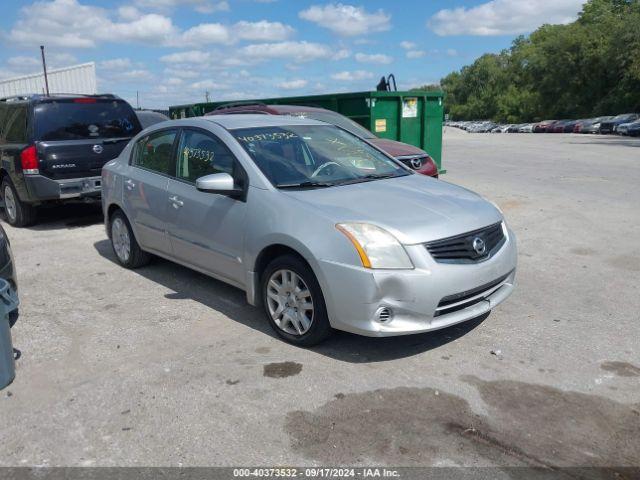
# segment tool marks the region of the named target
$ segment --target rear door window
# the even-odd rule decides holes
[[[9,110],[8,122],[7,122],[4,134],[7,143],[27,143],[27,110],[26,106],[18,106],[17,108]]]
[[[132,157],[132,165],[166,175],[170,173],[172,163],[173,147],[177,134],[177,130],[164,130],[145,137],[137,142]]]
[[[76,98],[43,102],[35,105],[35,111],[36,139],[43,141],[74,140],[106,138],[131,137],[141,131],[140,124],[133,110],[129,104],[121,100],[109,100],[90,98]]]

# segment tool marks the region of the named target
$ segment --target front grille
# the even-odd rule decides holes
[[[428,155],[422,154],[418,155],[400,156],[395,158],[400,161],[408,167],[417,170],[421,168],[429,158]]]
[[[455,236],[426,243],[425,246],[433,258],[440,263],[475,263],[483,261],[489,258],[499,250],[506,240],[503,230],[501,221],[487,227]]]
[[[435,312],[434,316],[438,316],[454,312],[474,305],[484,300],[498,288],[512,273],[511,272],[491,282],[470,290],[447,296],[441,299]]]

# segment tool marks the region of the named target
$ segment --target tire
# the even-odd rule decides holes
[[[141,249],[135,237],[129,222],[124,213],[120,209],[111,216],[109,224],[109,235],[113,251],[120,264],[124,267],[130,269],[135,269],[143,266],[149,263],[151,255]]]
[[[0,186],[2,198],[5,204],[5,216],[8,223],[13,226],[20,228],[29,226],[35,223],[37,211],[35,207],[20,200],[14,186],[8,178],[5,178]]]
[[[323,294],[316,277],[308,265],[299,258],[293,255],[283,255],[270,262],[263,273],[261,281],[261,297],[265,314],[270,324],[277,334],[286,341],[295,345],[308,347],[315,345],[323,341],[331,335],[333,331],[330,325]],[[308,311],[311,304],[311,312]]]

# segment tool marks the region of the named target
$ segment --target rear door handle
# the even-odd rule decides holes
[[[128,179],[125,183],[127,189],[132,191],[135,186],[135,182],[134,182],[130,179]]]
[[[177,209],[183,206],[184,204],[185,203],[176,196],[172,196],[168,198],[170,199],[169,200],[176,209]]]

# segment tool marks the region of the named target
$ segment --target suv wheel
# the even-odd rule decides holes
[[[9,224],[15,227],[25,227],[33,224],[36,219],[36,209],[32,205],[25,203],[20,200],[16,191],[13,185],[9,179],[5,178],[2,182],[1,187],[2,193],[1,193],[3,201],[4,201],[6,218]]]
[[[110,237],[113,250],[120,264],[126,268],[133,269],[143,266],[149,263],[150,259],[150,255],[142,250],[136,240],[128,220],[122,211],[116,211],[112,216],[110,220]]]
[[[262,277],[261,290],[264,309],[269,322],[279,336],[291,343],[302,346],[311,346],[321,342],[332,333],[321,288],[315,276],[309,267],[297,257],[292,255],[284,255],[273,260],[267,267]]]

